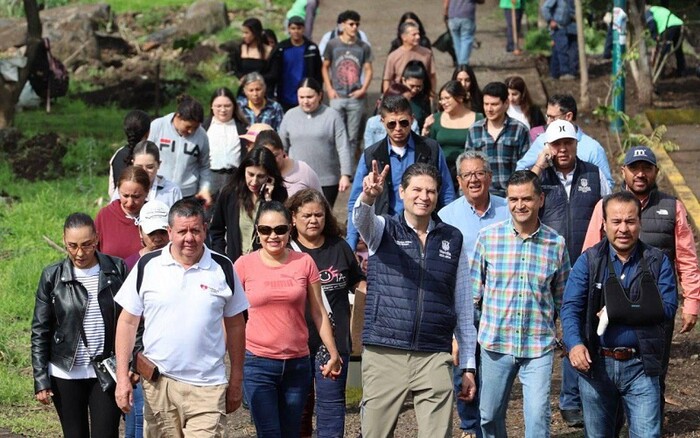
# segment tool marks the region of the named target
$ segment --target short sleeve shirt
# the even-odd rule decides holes
[[[349,44],[345,43],[339,38],[334,38],[329,41],[323,54],[324,59],[331,62],[331,79],[333,87],[340,97],[347,97],[352,92],[362,87],[361,75],[364,64],[372,61],[372,55],[370,46],[359,39]]]

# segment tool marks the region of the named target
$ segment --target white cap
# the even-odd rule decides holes
[[[169,209],[167,205],[161,201],[157,200],[150,200],[142,208],[139,215],[138,224],[146,234],[150,234],[155,231],[160,230],[168,230],[168,219]]]
[[[547,128],[545,134],[545,143],[551,143],[561,139],[566,138],[577,139],[575,126],[571,122],[564,120],[554,120]]]

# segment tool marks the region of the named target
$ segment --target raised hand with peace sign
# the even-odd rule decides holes
[[[361,202],[370,205],[372,205],[376,199],[384,190],[384,184],[387,177],[389,175],[390,169],[389,165],[385,165],[384,169],[379,173],[378,164],[376,160],[372,160],[372,169],[363,180],[363,191],[361,197]]]

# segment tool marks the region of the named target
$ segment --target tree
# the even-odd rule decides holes
[[[27,38],[25,55],[27,62],[25,66],[19,70],[19,77],[17,82],[13,82],[5,81],[0,74],[0,129],[11,126],[14,119],[16,102],[17,103],[22,90],[28,78],[31,67],[42,43],[42,27],[39,15],[39,9],[36,0],[23,0],[25,14],[27,22]]]
[[[641,106],[651,106],[653,98],[653,88],[652,74],[647,55],[648,51],[645,38],[645,24],[643,12],[644,12],[645,0],[629,0],[629,6],[628,10],[629,18],[629,27],[632,44],[637,47],[639,56],[635,56],[630,61],[631,72],[636,84],[638,104]]]
[[[580,108],[585,110],[590,107],[590,101],[588,89],[589,79],[587,65],[587,59],[585,51],[585,38],[583,21],[582,0],[575,0],[575,18],[577,30],[577,41],[579,57],[580,87],[580,94],[581,92],[579,103]]]

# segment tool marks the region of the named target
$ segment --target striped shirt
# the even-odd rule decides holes
[[[478,150],[487,154],[493,175],[490,193],[503,197],[506,196],[506,182],[516,169],[517,161],[526,154],[530,146],[529,133],[525,125],[506,115],[502,130],[495,139],[488,133],[487,118],[476,121],[469,129],[466,140],[465,150]]]
[[[483,349],[522,358],[537,358],[551,350],[555,344],[555,320],[561,304],[564,288],[571,267],[564,239],[548,226],[541,224],[536,232],[524,239],[515,230],[511,219],[483,228],[478,236],[470,266],[470,277],[475,298],[482,297],[482,315],[479,328],[478,340]]]
[[[99,275],[100,271],[99,264],[86,270],[74,268],[75,278],[87,291],[88,295],[87,307],[83,322],[84,331],[87,341],[88,348],[86,349],[85,344],[82,339],[82,333],[78,346],[75,359],[74,366],[82,366],[90,364],[91,357],[101,354],[104,348],[105,327],[98,300]]]

